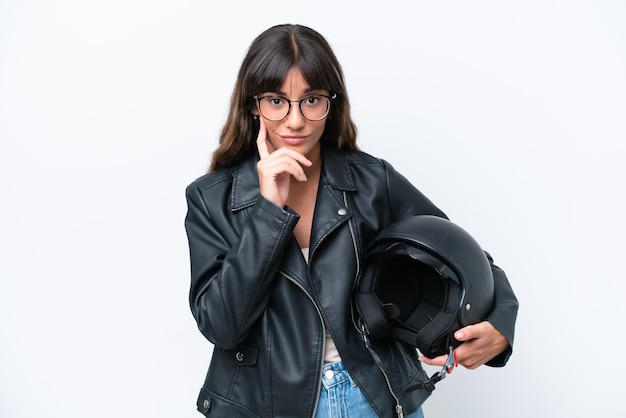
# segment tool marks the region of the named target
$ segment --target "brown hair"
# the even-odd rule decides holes
[[[351,119],[349,101],[345,89],[342,69],[328,42],[317,32],[307,27],[300,25],[285,24],[272,27],[263,32],[252,42],[242,63],[231,98],[229,113],[221,133],[218,146],[213,154],[210,171],[232,164],[254,149],[260,122],[253,120],[252,114],[255,104],[254,95],[269,91],[278,91],[288,71],[296,66],[312,89],[324,89],[336,95],[332,103],[321,140],[340,149],[357,149],[356,140],[356,127]]]

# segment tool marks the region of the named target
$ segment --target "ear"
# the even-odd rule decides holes
[[[260,116],[259,109],[259,104],[257,99],[256,101],[256,97],[255,95],[255,99],[251,107],[251,114],[254,116],[258,117]]]

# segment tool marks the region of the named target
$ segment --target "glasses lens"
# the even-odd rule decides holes
[[[267,96],[259,99],[259,104],[260,110],[263,116],[268,119],[273,121],[277,121],[281,120],[288,114],[290,105],[286,99],[276,96]]]
[[[300,101],[300,108],[304,117],[310,120],[315,121],[323,119],[328,113],[330,106],[330,101],[327,97],[323,96],[309,96]]]

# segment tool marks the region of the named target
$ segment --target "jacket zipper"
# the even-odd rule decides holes
[[[355,237],[354,217],[348,223],[353,243],[356,261],[356,273],[355,278],[353,281],[353,286],[352,290],[353,294],[356,289],[357,283],[360,273],[360,259],[358,251],[358,246]],[[383,375],[389,392],[396,402],[395,411],[398,418],[404,418],[403,408],[399,401],[399,399],[396,395],[393,390],[387,374],[383,368],[375,361],[377,366]],[[354,312],[353,305],[351,305],[351,315],[353,326],[360,332],[359,328],[356,322]],[[345,207],[349,207],[346,191],[343,191],[343,199]],[[367,349],[373,351],[372,347]]]
[[[315,308],[318,314],[320,321],[322,325],[323,334],[322,343],[322,363],[320,368],[319,381],[316,391],[315,403],[312,416],[315,417],[317,409],[321,390],[321,386],[322,372],[324,364],[324,357],[326,342],[326,330],[324,322],[323,317],[319,308],[315,301],[302,285],[295,280],[294,278],[283,271],[279,271],[279,273],[290,281],[303,291],[311,301]]]

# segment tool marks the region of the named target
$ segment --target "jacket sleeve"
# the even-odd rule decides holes
[[[515,326],[518,308],[518,301],[504,271],[493,263],[492,257],[487,253],[488,258],[491,264],[494,278],[495,301],[493,309],[486,319],[499,331],[504,335],[509,343],[509,348],[485,364],[496,367],[504,366],[512,353]],[[384,162],[386,168],[390,210],[393,214],[393,221],[400,220],[410,216],[429,214],[448,218],[445,214],[390,165]]]
[[[191,309],[200,330],[206,338],[217,346],[227,349],[236,347],[247,335],[251,327],[264,311],[269,299],[273,281],[285,249],[298,218],[297,214],[278,207],[261,197],[249,210],[247,218],[240,227],[233,218],[244,214],[232,215],[219,199],[213,199],[192,183],[186,191],[188,209],[185,224],[190,249],[191,283],[189,299]]]
[[[446,218],[448,217],[402,175],[398,172],[387,162],[383,161],[386,173],[389,208],[392,215],[392,222],[398,221],[416,215],[432,215]]]
[[[494,279],[494,307],[486,320],[491,323],[494,327],[504,335],[509,343],[509,347],[502,353],[485,364],[495,367],[501,367],[505,365],[512,353],[514,338],[515,325],[516,321],[519,304],[507,277],[504,271],[493,263],[492,257],[487,252],[487,255],[492,266],[492,270]]]

